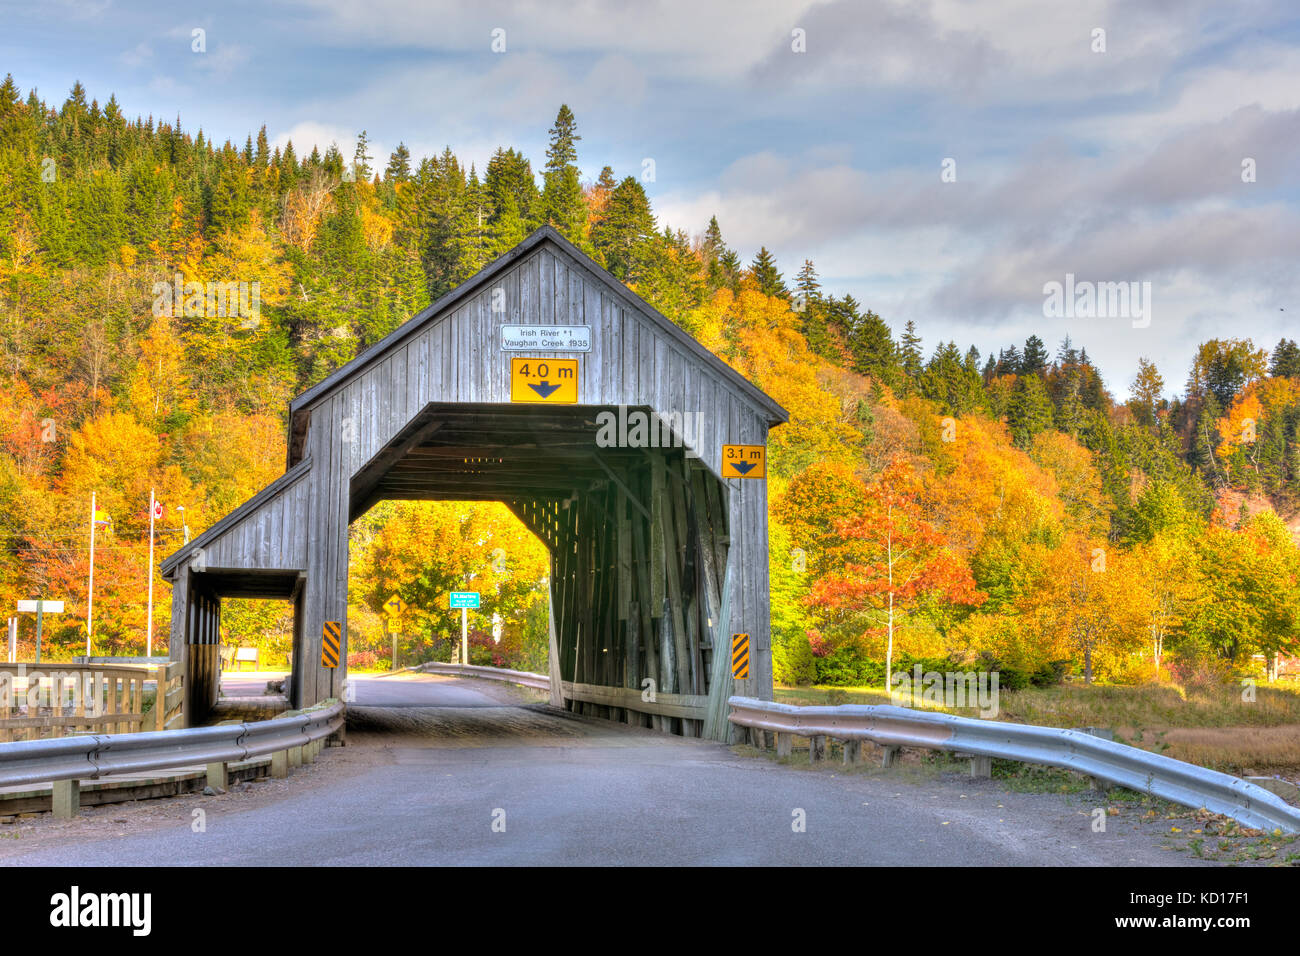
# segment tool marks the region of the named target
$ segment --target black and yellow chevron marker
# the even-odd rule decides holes
[[[321,666],[328,668],[338,668],[341,643],[341,622],[335,621],[327,621],[323,623],[322,634],[321,657]]]
[[[745,633],[732,635],[732,662],[733,678],[738,679],[747,679],[749,670],[749,635]]]

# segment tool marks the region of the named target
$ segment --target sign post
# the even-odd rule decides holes
[[[21,600],[17,602],[17,609],[19,613],[36,613],[37,619],[35,662],[40,663],[41,642],[44,613],[64,613],[64,601],[49,601],[42,599],[36,600]],[[17,618],[13,618],[13,623],[11,640],[16,654]]]
[[[461,609],[462,616],[461,664],[468,665],[467,624],[467,609],[471,608],[478,609],[480,605],[480,592],[452,591],[449,598],[450,609]]]
[[[94,554],[96,515],[96,493],[92,490],[90,532],[90,551],[88,585],[87,602],[87,637],[86,652],[87,658],[91,657],[91,651],[93,628],[93,591],[94,569]],[[38,614],[37,651],[37,662],[39,662],[40,630],[40,615]]]
[[[150,513],[150,534],[148,574],[147,618],[146,632],[146,657],[152,656],[153,594],[154,548],[155,521],[162,517],[162,505],[156,501],[155,490],[151,488]]]
[[[18,619],[16,615],[8,619],[8,629],[7,662],[14,663],[16,659],[17,639],[17,627]]]
[[[321,666],[330,670],[330,697],[334,697],[334,673],[339,664],[342,635],[342,621],[324,621],[322,629],[321,660]]]
[[[394,626],[409,606],[394,592],[383,606],[386,617],[386,626],[391,628],[392,646],[391,666],[393,670],[397,670],[397,646],[398,632]]]

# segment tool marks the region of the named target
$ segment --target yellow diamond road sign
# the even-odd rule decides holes
[[[765,446],[757,445],[728,445],[722,445],[722,477],[727,478],[765,478]]]
[[[383,606],[384,613],[391,618],[399,617],[409,606],[405,604],[395,592]]]
[[[511,402],[557,404],[576,404],[578,400],[578,359],[511,357]]]

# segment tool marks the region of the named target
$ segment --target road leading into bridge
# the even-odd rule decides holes
[[[356,681],[359,699],[350,707],[348,747],[325,749],[316,763],[285,780],[256,783],[219,796],[192,796],[88,810],[74,821],[19,821],[23,839],[0,841],[0,864],[115,866],[165,861],[180,865],[516,865],[877,864],[900,865],[1164,865],[1195,862],[1159,847],[1168,825],[1142,823],[1135,812],[1109,819],[1106,833],[1091,832],[1096,796],[1010,793],[998,783],[903,768],[847,771],[835,766],[785,766],[724,747],[557,712],[520,688],[430,675],[401,674]],[[202,810],[203,829],[195,833],[195,810]]]

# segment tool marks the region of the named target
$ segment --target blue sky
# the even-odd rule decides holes
[[[716,213],[727,240],[746,261],[765,243],[789,278],[810,257],[832,293],[850,292],[898,330],[914,319],[927,351],[948,338],[987,352],[1038,333],[1053,350],[1066,333],[1094,357],[1116,397],[1125,398],[1140,355],[1156,361],[1172,394],[1180,391],[1197,341],[1244,335],[1270,349],[1282,335],[1300,339],[1300,188],[1300,17],[1288,2],[1208,3],[1189,0],[1060,3],[1025,0],[667,2],[600,0],[571,4],[300,0],[203,4],[0,0],[0,69],[56,105],[77,78],[101,101],[114,92],[127,113],[181,118],[186,128],[239,143],[264,122],[275,143],[292,138],[300,154],[336,141],[348,156],[358,131],[366,128],[380,167],[400,139],[419,157],[449,146],[481,167],[497,145],[520,147],[540,168],[548,129],[561,102],[573,107],[580,127],[579,161],[589,178],[607,164],[623,177],[653,158],[656,179],[645,184],[662,222],[698,234]],[[1084,282],[1151,282],[1150,324],[1143,328],[1124,318],[1045,318],[1043,286],[1068,274]],[[191,51],[193,30],[205,30],[205,52]],[[943,160],[955,161],[956,180],[941,181]],[[1255,182],[1241,180],[1246,159],[1255,161]],[[505,52],[491,50],[496,29],[504,30]]]

